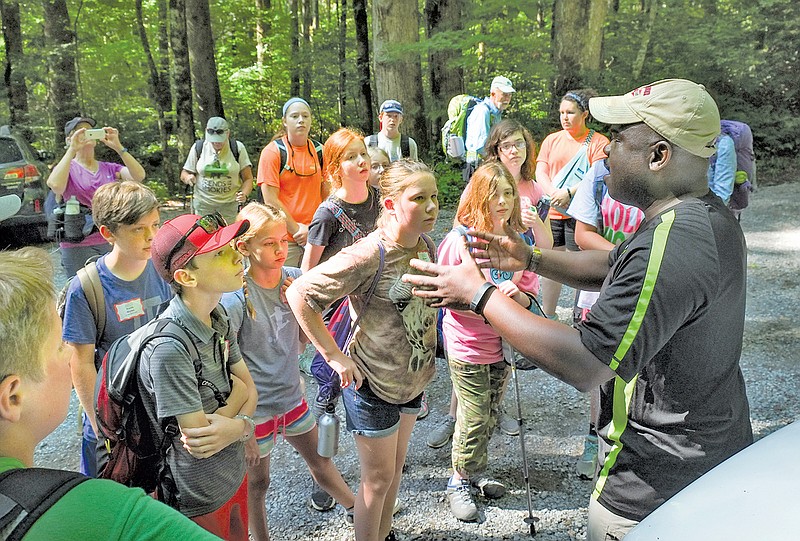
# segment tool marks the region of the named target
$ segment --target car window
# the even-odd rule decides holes
[[[14,140],[10,139],[0,139],[0,164],[23,160],[23,156],[18,146]]]

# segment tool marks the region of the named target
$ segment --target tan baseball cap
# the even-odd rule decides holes
[[[621,96],[597,97],[589,99],[589,108],[592,116],[600,122],[623,125],[643,122],[670,142],[699,157],[709,157],[716,152],[715,141],[720,132],[720,115],[716,104],[703,85],[682,79],[667,79],[645,85]]]

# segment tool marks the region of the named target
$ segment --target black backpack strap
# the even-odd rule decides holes
[[[237,163],[238,165],[240,152],[239,151],[239,141],[234,139],[229,139],[229,143],[231,152],[234,159]]]
[[[317,154],[318,162],[319,162],[320,170],[324,170],[323,148],[323,144],[317,141],[312,139],[311,141],[314,147]],[[324,178],[324,173],[323,176]]]
[[[12,541],[20,541],[36,521],[64,495],[77,485],[89,479],[85,476],[76,472],[39,468],[11,469],[0,474],[0,531],[7,533],[6,539]]]
[[[280,154],[280,161],[279,174],[284,171],[287,166],[288,158],[288,152],[285,144],[282,138],[274,140]]]
[[[203,139],[199,139],[195,141],[194,148],[195,153],[196,157],[196,161],[199,161],[202,151],[204,141]]]
[[[410,146],[409,137],[401,134],[401,139],[400,144],[402,157],[410,160]]]

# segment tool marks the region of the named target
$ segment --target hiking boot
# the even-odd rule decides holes
[[[450,441],[453,436],[455,424],[455,419],[448,415],[445,418],[441,424],[429,432],[426,442],[429,447],[436,449],[443,447]]]
[[[576,469],[580,477],[584,479],[593,479],[596,470],[598,450],[598,445],[597,436],[593,435],[587,435],[584,440],[584,449],[582,455],[577,462]]]
[[[333,497],[331,496],[315,482],[313,484],[312,493],[308,499],[308,506],[320,512],[329,511],[335,507],[336,503]]]
[[[476,477],[471,482],[472,486],[483,496],[490,499],[496,499],[502,497],[506,492],[506,487],[499,481],[486,477]]]
[[[520,433],[519,423],[518,420],[512,417],[506,412],[502,411],[498,422],[498,426],[501,432],[509,436],[518,436]]]
[[[427,401],[427,397],[426,393],[423,393],[422,400],[419,412],[417,416],[417,420],[421,420],[428,416],[429,412],[429,407]]]
[[[478,520],[479,514],[477,507],[474,502],[471,493],[469,480],[465,479],[454,481],[452,479],[448,482],[447,491],[447,498],[453,515],[459,520],[466,522],[473,522]]]

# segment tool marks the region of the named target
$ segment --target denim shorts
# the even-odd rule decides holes
[[[399,429],[400,414],[418,415],[422,400],[423,393],[403,404],[393,404],[385,401],[373,393],[366,379],[364,380],[360,388],[355,390],[353,384],[342,390],[343,403],[345,408],[347,430],[357,435],[377,438],[389,436]]]

